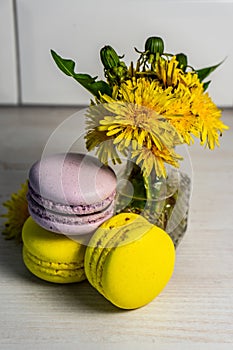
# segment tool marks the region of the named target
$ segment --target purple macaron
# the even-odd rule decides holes
[[[114,201],[116,193],[116,184],[117,182],[115,174],[111,168],[100,163],[97,158],[87,155],[76,153],[68,153],[66,154],[56,154],[43,158],[32,166],[29,172],[29,183],[28,200],[29,212],[33,219],[41,226],[48,230],[69,235],[74,235],[87,234],[96,230],[98,226],[114,214]]]

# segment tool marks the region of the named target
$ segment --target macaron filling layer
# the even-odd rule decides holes
[[[37,203],[34,207],[31,200],[28,203],[28,210],[34,221],[44,228],[53,232],[60,233],[68,235],[76,235],[89,234],[94,232],[103,222],[111,217],[114,213],[114,202],[110,204],[108,208],[101,212],[87,215],[72,215],[56,213],[42,207],[40,207]]]
[[[23,259],[25,264],[30,271],[38,277],[47,281],[61,283],[70,283],[82,281],[86,278],[84,270],[84,259],[86,248],[86,240],[85,236],[80,236],[80,241],[74,240],[62,234],[55,233],[45,229],[36,223],[30,215],[24,224],[22,230],[23,252]]]
[[[34,217],[38,217],[42,219],[47,220],[50,222],[58,223],[68,225],[83,225],[87,224],[96,223],[106,217],[112,214],[114,210],[114,204],[113,202],[109,204],[109,206],[102,211],[98,212],[95,212],[91,214],[80,215],[70,214],[69,215],[56,212],[45,208],[41,206],[37,203],[31,198],[29,197],[28,203],[29,209],[29,213]]]
[[[78,282],[85,279],[84,265],[83,263],[79,264],[74,262],[68,263],[58,263],[45,261],[33,255],[24,245],[23,250],[23,254],[24,262],[28,268],[32,272],[40,277],[40,273],[43,277],[45,276],[50,277],[54,280],[54,277],[61,278],[61,282],[63,282],[62,279],[65,278],[66,282],[70,278],[72,282],[76,278]]]
[[[33,189],[30,183],[29,182],[28,189],[28,195],[27,197],[29,202],[32,200],[37,203],[38,203],[38,205],[51,211],[57,212],[58,213],[74,215],[85,215],[94,213],[102,211],[108,207],[112,202],[115,198],[116,192],[115,190],[107,197],[101,201],[93,204],[79,204],[81,205],[73,204],[67,204],[55,202],[47,198],[44,198]]]

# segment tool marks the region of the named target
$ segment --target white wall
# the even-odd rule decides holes
[[[22,104],[60,104],[64,105],[89,104],[90,94],[86,91],[73,80],[65,76],[57,69],[50,56],[50,48],[54,49],[64,57],[71,58],[77,61],[77,71],[88,73],[102,77],[102,66],[99,59],[99,51],[102,46],[109,44],[116,48],[119,54],[125,53],[125,58],[127,62],[137,57],[132,47],[143,49],[145,39],[149,36],[154,35],[162,36],[166,44],[166,50],[174,53],[182,51],[188,54],[190,62],[194,67],[199,68],[217,63],[227,56],[226,62],[211,76],[212,82],[209,88],[209,93],[217,104],[223,106],[233,106],[233,91],[232,87],[233,69],[233,42],[232,38],[233,26],[233,1],[181,1],[175,0],[171,1],[139,0],[97,0],[16,0],[17,10],[20,61],[21,90]]]
[[[13,0],[0,0],[0,59],[0,104],[16,104],[18,99],[17,74],[17,69],[16,54],[14,25]]]

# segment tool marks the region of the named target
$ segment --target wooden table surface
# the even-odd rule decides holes
[[[107,301],[85,281],[79,284],[65,285],[50,284],[34,277],[25,267],[22,261],[21,246],[0,236],[0,349],[109,349],[122,349],[126,346],[136,348],[147,348],[159,349],[168,344],[173,344],[173,348],[191,349],[193,345],[198,345],[198,349],[204,348],[213,349],[232,348],[233,336],[233,180],[233,111],[225,109],[223,113],[223,121],[231,127],[221,139],[221,147],[213,151],[201,148],[197,143],[189,148],[193,169],[193,184],[188,229],[178,249],[174,274],[163,292],[148,305],[137,310],[125,311],[117,309]],[[78,109],[72,108],[28,108],[0,108],[0,201],[5,201],[25,181],[30,165],[40,157],[47,142],[53,131],[65,120]],[[5,212],[2,205],[1,213]]]

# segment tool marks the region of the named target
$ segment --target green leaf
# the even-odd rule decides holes
[[[102,94],[106,94],[110,96],[112,96],[112,90],[110,86],[105,82],[101,80],[100,81],[96,81],[97,77],[91,77],[90,75],[86,74],[79,73],[75,73],[74,69],[75,67],[75,62],[69,59],[65,59],[60,56],[53,50],[51,50],[51,54],[58,68],[64,73],[68,76],[72,77],[73,78],[78,82],[85,88],[95,96],[98,97]]]
[[[224,60],[217,64],[213,66],[208,67],[197,70],[196,69],[196,73],[198,74],[198,77],[201,82],[211,73],[222,64],[225,60],[224,58]]]
[[[73,76],[74,72],[75,62],[74,62],[71,60],[61,58],[55,51],[51,50],[51,54],[59,69],[64,73],[69,76]]]
[[[204,91],[206,91],[211,81],[210,80],[204,83],[203,84]]]

